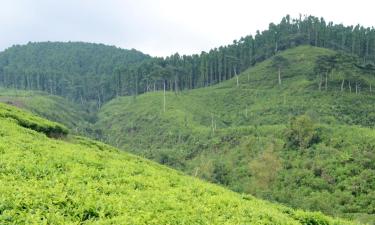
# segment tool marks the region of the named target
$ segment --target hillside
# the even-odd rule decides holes
[[[375,198],[375,169],[374,165],[375,133],[373,129],[375,118],[373,107],[375,99],[372,88],[375,84],[375,77],[372,72],[361,70],[349,56],[326,49],[307,46],[302,46],[284,51],[240,74],[237,81],[236,77],[215,86],[187,91],[166,92],[165,113],[163,92],[151,92],[135,97],[119,97],[106,104],[99,112],[97,126],[104,133],[103,140],[118,147],[149,158],[196,176],[225,185],[238,192],[247,192],[266,199],[285,203],[290,206],[322,211],[329,214],[357,218],[363,221],[374,221]],[[279,65],[280,58],[285,61],[283,65]],[[281,76],[281,85],[278,77],[279,68]]]
[[[79,223],[90,224],[281,224],[352,224],[343,220],[333,219],[318,213],[305,212],[266,202],[247,195],[241,195],[212,184],[205,183],[195,178],[188,177],[176,171],[141,158],[117,150],[104,144],[79,137],[69,135],[63,126],[40,118],[11,106],[0,103],[0,151],[1,155],[0,166],[0,224],[75,224]]]
[[[90,127],[90,119],[92,119],[86,108],[67,100],[64,98],[57,96],[50,95],[47,93],[39,91],[26,91],[14,89],[8,89],[0,88],[0,102],[15,106],[19,108],[25,109],[44,118],[57,122],[61,123],[68,127],[72,132],[82,134],[87,133],[87,131]]]

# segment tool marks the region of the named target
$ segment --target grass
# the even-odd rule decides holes
[[[166,112],[163,111],[163,92],[152,92],[135,97],[119,97],[106,104],[98,114],[97,128],[103,131],[103,140],[122,149],[144,156],[188,173],[229,187],[235,191],[249,193],[270,200],[284,203],[290,206],[313,210],[319,210],[332,215],[337,215],[353,218],[366,222],[374,221],[374,180],[375,168],[369,163],[374,161],[374,134],[375,115],[373,111],[374,94],[369,91],[369,84],[375,85],[375,77],[368,74],[358,74],[362,83],[361,93],[350,92],[347,86],[341,92],[341,69],[334,70],[329,76],[327,90],[318,90],[318,79],[314,70],[316,60],[319,56],[336,54],[332,51],[308,46],[302,46],[279,53],[289,61],[290,66],[282,70],[282,85],[278,85],[277,70],[271,67],[271,60],[267,60],[249,69],[239,76],[239,87],[234,79],[210,87],[174,93],[166,92]],[[312,119],[320,138],[319,142],[303,150],[287,147],[285,133],[292,117],[306,115]]]
[[[350,222],[325,216],[320,213],[306,212],[289,208],[257,199],[249,195],[235,193],[216,185],[207,183],[150,161],[118,150],[102,143],[75,136],[69,136],[63,139],[50,139],[42,132],[22,126],[13,118],[24,118],[35,123],[41,128],[55,123],[47,121],[11,106],[0,104],[0,112],[6,111],[0,118],[0,224],[7,224],[232,224],[354,224]]]

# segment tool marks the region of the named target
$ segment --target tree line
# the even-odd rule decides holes
[[[361,67],[373,64],[375,60],[375,29],[361,26],[346,26],[325,21],[324,19],[311,16],[302,16],[293,19],[288,15],[278,24],[271,23],[267,30],[235,40],[231,44],[212,49],[210,51],[191,55],[181,55],[177,53],[165,58],[147,56],[135,50],[124,50],[103,45],[79,43],[31,43],[25,46],[14,46],[0,54],[0,85],[7,87],[47,91],[52,94],[61,95],[82,103],[93,101],[98,106],[116,96],[129,95],[137,95],[141,93],[166,89],[176,91],[209,86],[232,78],[257,63],[269,58],[279,51],[301,45],[309,45],[336,50],[357,56],[361,62]]]

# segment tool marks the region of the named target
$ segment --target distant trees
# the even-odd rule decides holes
[[[319,80],[319,91],[321,91],[323,82],[323,79],[325,82],[325,89],[327,92],[328,86],[328,77],[331,72],[335,66],[336,63],[335,58],[336,57],[332,56],[322,55],[323,56],[319,56],[316,61],[316,65],[314,69],[317,74],[318,74]]]
[[[314,73],[318,75],[319,89],[320,91],[324,82],[325,84],[325,90],[327,90],[329,85],[328,78],[335,84],[335,87],[339,87],[340,91],[343,92],[346,90],[352,91],[359,95],[361,89],[361,85],[366,85],[370,94],[372,91],[372,87],[371,82],[367,81],[360,76],[360,74],[375,74],[375,66],[371,63],[362,63],[358,56],[342,52],[331,55],[323,55],[318,57],[315,63]]]
[[[125,50],[103,45],[79,43],[30,43],[24,46],[13,46],[0,54],[0,86],[22,89],[42,90],[52,94],[61,95],[78,102],[94,101],[98,106],[116,96],[127,95],[137,95],[141,93],[166,89],[177,92],[186,89],[209,86],[235,77],[247,68],[270,57],[283,50],[300,45],[310,45],[337,50],[358,56],[359,65],[375,64],[375,29],[359,26],[346,26],[325,21],[324,19],[311,16],[306,16],[293,19],[287,15],[277,24],[271,23],[267,30],[241,38],[228,45],[215,48],[209,51],[191,55],[182,55],[176,54],[163,58],[156,57],[152,58],[135,50]],[[320,91],[325,82],[325,89],[328,89],[328,80],[332,67],[331,62],[321,57],[318,71]],[[282,84],[282,61],[278,62],[279,57],[275,57],[274,62],[278,70],[278,83]],[[351,90],[352,82],[346,78],[342,80],[343,88],[347,83]],[[165,73],[171,76],[164,77]]]
[[[272,58],[272,67],[276,68],[278,72],[278,84],[280,85],[282,84],[281,71],[281,70],[289,65],[289,64],[288,60],[285,57],[278,55]]]

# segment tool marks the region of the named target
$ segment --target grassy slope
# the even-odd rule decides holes
[[[185,176],[174,170],[120,151],[106,145],[83,138],[70,136],[63,139],[52,139],[37,131],[19,125],[17,118],[21,118],[46,129],[54,128],[59,125],[14,108],[0,103],[0,224],[164,224],[350,224],[344,221],[327,217],[319,213],[309,213],[262,201],[247,195],[241,195],[212,184],[205,183],[197,179]]]
[[[264,198],[284,202],[292,206],[323,211],[330,214],[352,216],[367,221],[374,219],[374,165],[375,133],[373,129],[359,127],[375,124],[375,114],[372,107],[375,97],[365,89],[369,83],[375,84],[375,78],[362,74],[363,89],[361,94],[350,93],[347,86],[344,92],[340,92],[340,71],[335,71],[329,78],[328,91],[319,91],[316,76],[313,70],[317,56],[334,54],[334,52],[324,49],[303,46],[280,53],[289,60],[291,66],[282,71],[283,85],[277,86],[277,70],[270,67],[270,60],[261,63],[240,75],[238,88],[235,79],[210,87],[177,93],[167,92],[167,111],[163,112],[163,93],[159,92],[141,95],[136,98],[128,97],[117,98],[105,105],[99,113],[98,127],[103,130],[107,142],[182,170],[188,173],[227,185],[237,191],[251,193]],[[321,132],[321,142],[304,151],[294,151],[286,148],[283,133],[293,115],[307,114],[317,123]],[[259,184],[263,179],[256,174],[272,167],[275,173],[266,174],[268,182]],[[267,148],[272,160],[263,160]],[[257,166],[256,160],[265,162]],[[214,133],[211,127],[216,127]]]
[[[68,127],[72,132],[79,133],[83,133],[82,129],[83,129],[89,126],[87,119],[89,118],[83,107],[73,103],[61,97],[50,95],[44,92],[36,91],[26,91],[10,89],[0,88],[0,102],[1,102],[16,106],[20,108],[26,109],[44,118],[57,122],[61,123]]]

